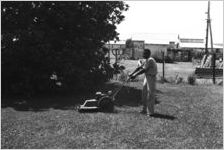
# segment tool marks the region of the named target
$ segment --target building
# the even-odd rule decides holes
[[[106,44],[106,47],[110,49],[110,50],[114,49],[118,49],[122,50],[122,54],[127,56],[127,58],[138,59],[142,59],[142,53],[145,48],[151,50],[151,55],[156,58],[161,59],[162,59],[162,52],[164,52],[165,56],[175,61],[191,61],[193,57],[197,57],[198,54],[200,54],[204,53],[205,49],[205,40],[200,38],[195,38],[181,37],[178,35],[171,34],[171,35],[167,34],[169,35],[160,35],[164,38],[159,37],[141,36],[137,39],[136,35],[134,40],[133,38],[132,40],[133,44],[133,48],[126,48],[125,41],[126,40],[115,42],[111,42]],[[222,57],[223,53],[223,45],[219,44],[213,44],[213,49],[216,53],[217,54],[217,58]],[[211,46],[208,47],[209,52],[211,52]],[[151,38],[156,38],[153,40],[149,38]],[[115,57],[112,54],[111,57]]]
[[[134,48],[126,49],[125,53],[132,59],[136,60],[137,59],[141,59],[144,57],[142,56],[145,45],[145,42],[142,40],[132,40],[133,46],[133,47]]]
[[[133,48],[126,48],[125,41],[111,42],[106,44],[105,47],[108,47],[106,48],[110,49],[112,59],[114,57],[116,56],[113,56],[112,51],[115,49],[119,49],[123,55],[125,55],[129,58],[134,59],[138,59],[142,58],[142,53],[144,49],[145,44],[143,40],[132,40],[133,44]]]
[[[132,41],[144,41],[144,48],[146,49],[150,49],[151,53],[152,56],[159,59],[162,59],[162,52],[164,52],[166,56],[167,54],[167,49],[173,47],[175,47],[177,39],[177,34],[153,33],[143,33],[139,34],[133,34],[131,35],[135,38],[132,38]],[[142,56],[142,52],[140,56],[138,53],[136,57],[137,57]],[[141,58],[143,57],[139,57]]]
[[[167,51],[167,56],[174,60],[175,61],[191,61],[193,57],[198,57],[200,58],[205,51],[205,43],[204,39],[196,38],[180,38],[179,34],[178,36],[178,40],[175,48],[169,48]],[[223,53],[223,47],[219,45],[213,44],[213,49],[216,53],[218,57],[221,57]],[[208,45],[208,51],[211,52],[211,46]]]
[[[113,41],[108,42],[110,43],[105,44],[105,48],[106,47],[111,50],[114,49],[122,49],[126,47],[125,45],[125,41],[124,40],[122,41],[115,41],[117,42]]]
[[[113,58],[114,60],[115,56],[112,51],[116,49],[120,50],[119,55],[122,54],[123,56],[123,52],[126,47],[125,45],[125,41],[115,41],[117,42],[113,41],[108,42],[110,43],[105,44],[105,47],[108,48],[110,53],[108,55],[109,58]]]
[[[145,48],[148,49],[150,49],[152,57],[162,59],[162,53],[163,51],[166,57],[167,55],[167,50],[170,48],[175,48],[176,45],[174,44],[176,43],[171,41],[169,44],[145,44]]]

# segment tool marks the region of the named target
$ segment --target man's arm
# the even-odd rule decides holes
[[[144,68],[140,68],[142,69],[138,71],[135,75],[136,76],[140,75],[146,72],[146,70]]]
[[[129,76],[133,76],[134,74],[142,69],[141,65],[140,67],[138,67],[133,71],[134,72],[129,75]]]
[[[142,69],[144,64],[143,64],[141,60],[138,61],[138,67],[128,76],[132,76],[141,69]]]
[[[137,74],[136,72],[135,74],[130,76],[131,79],[135,79],[137,76],[142,74],[145,73],[146,70],[144,68],[140,68],[137,72],[136,70]]]
[[[136,76],[140,75],[146,72],[146,70],[147,70],[152,66],[152,62],[150,59],[149,61],[145,61],[147,62],[143,65],[145,66],[142,66],[137,72],[136,70],[137,74],[136,72],[135,74],[131,76],[131,80],[132,79],[136,78]]]

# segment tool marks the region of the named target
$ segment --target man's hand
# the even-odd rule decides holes
[[[132,81],[133,80],[137,77],[134,75],[129,75],[129,77]]]

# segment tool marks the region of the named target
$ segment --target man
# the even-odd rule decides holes
[[[149,49],[145,49],[143,53],[143,57],[145,60],[146,61],[131,74],[129,75],[130,77],[130,79],[135,79],[136,77],[137,76],[144,73],[145,75],[144,81],[143,84],[142,96],[143,106],[143,110],[140,112],[143,114],[147,114],[147,116],[153,115],[154,113],[155,97],[156,83],[157,65],[155,60],[151,56],[151,52]],[[148,108],[148,113],[147,111]]]

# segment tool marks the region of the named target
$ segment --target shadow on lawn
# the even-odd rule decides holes
[[[75,108],[78,104],[83,104],[84,101],[88,99],[93,99],[95,96],[95,92],[100,91],[104,93],[105,93],[110,90],[114,90],[120,87],[122,85],[119,83],[108,83],[101,86],[95,88],[94,90],[85,92],[79,92],[79,94],[62,95],[56,94],[58,95],[51,95],[39,96],[28,98],[21,97],[11,98],[2,98],[1,104],[2,108],[11,107],[19,111],[43,111],[47,110],[51,108],[56,109],[71,110]],[[124,86],[115,98],[115,104],[119,105],[120,106],[129,106],[136,107],[140,105],[141,103],[141,89],[140,89],[133,87]],[[157,91],[157,93],[161,93],[161,91]],[[159,103],[157,100],[157,104]]]
[[[176,118],[176,117],[168,115],[167,115],[156,113],[152,115],[151,116],[151,117],[164,119],[171,120],[175,120]]]

